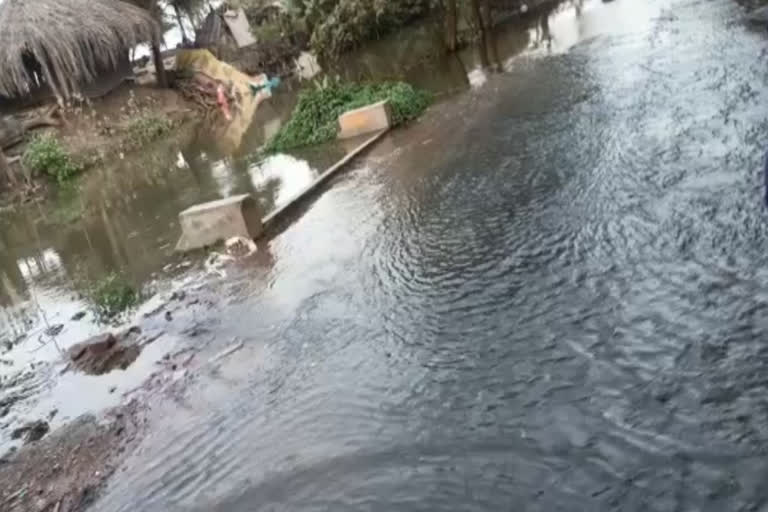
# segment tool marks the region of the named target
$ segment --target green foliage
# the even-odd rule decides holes
[[[243,6],[254,27],[262,23],[262,11],[271,6],[278,6],[280,11],[278,22],[281,36],[286,37],[299,31],[308,33],[312,52],[322,58],[332,58],[368,40],[376,39],[427,14],[441,3],[436,0],[276,0],[269,2],[262,0],[236,0],[235,5]],[[273,33],[259,33],[260,42],[275,36]]]
[[[34,137],[27,147],[23,155],[22,162],[27,168],[36,173],[40,173],[56,179],[60,183],[64,183],[82,170],[81,166],[75,163],[69,154],[55,137],[48,135],[42,135]]]
[[[126,141],[129,146],[139,146],[154,141],[172,130],[174,124],[170,119],[148,115],[137,119],[127,126],[126,131]]]
[[[279,25],[272,23],[267,23],[254,27],[252,27],[251,32],[257,41],[272,41],[280,39],[282,36],[282,31]]]
[[[305,91],[300,94],[297,105],[290,120],[266,146],[267,152],[283,151],[295,148],[324,142],[334,139],[338,130],[338,116],[346,111],[388,99],[392,109],[393,124],[397,125],[416,118],[427,108],[431,100],[429,93],[416,89],[408,84],[400,82],[387,82],[378,84],[336,84]]]
[[[311,28],[311,47],[314,52],[323,57],[334,57],[367,40],[374,39],[408,23],[414,19],[427,13],[430,7],[430,0],[305,0],[303,10]]]
[[[94,308],[94,312],[99,320],[105,322],[111,320],[121,313],[136,305],[139,299],[139,295],[129,282],[119,275],[114,273],[111,273],[94,283],[91,287],[90,293]]]

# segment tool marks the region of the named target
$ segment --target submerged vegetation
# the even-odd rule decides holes
[[[61,184],[65,182],[82,170],[81,166],[73,161],[72,157],[57,139],[50,135],[40,135],[33,138],[26,148],[22,160],[25,166],[34,173],[42,174],[52,178]]]
[[[93,304],[95,316],[102,322],[107,322],[113,319],[120,314],[137,304],[139,300],[139,294],[129,282],[121,275],[114,273],[110,273],[105,277],[92,284],[90,291],[90,297]]]
[[[338,130],[337,120],[339,115],[346,111],[384,100],[390,100],[393,124],[398,125],[418,117],[428,106],[431,100],[429,93],[415,88],[408,84],[400,82],[390,82],[375,84],[334,84],[307,90],[300,94],[297,105],[290,120],[266,146],[267,152],[283,151],[299,147],[326,142],[335,138]]]

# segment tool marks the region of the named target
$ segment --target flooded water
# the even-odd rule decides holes
[[[104,329],[89,314],[82,322],[67,322],[75,313],[90,308],[89,293],[94,283],[112,273],[122,274],[137,287],[150,285],[163,278],[162,269],[175,260],[172,252],[180,234],[176,214],[194,204],[239,193],[250,193],[259,199],[265,215],[277,208],[355,146],[355,142],[307,149],[263,159],[257,151],[288,120],[301,88],[314,86],[311,81],[286,80],[271,98],[228,125],[189,127],[170,140],[159,142],[108,167],[92,170],[73,185],[55,192],[49,200],[0,214],[0,352],[5,341],[38,339],[49,328],[65,322],[65,330],[55,337],[59,347],[64,348]],[[432,25],[426,22],[346,56],[342,64],[314,77],[365,81],[405,80],[427,89],[440,98],[467,90],[475,79],[483,80],[477,48],[470,47],[458,55],[445,55]],[[540,47],[545,38],[538,21],[512,24],[498,34],[497,43],[500,57],[511,58],[523,51]],[[30,361],[56,359],[59,353],[54,345],[27,344],[5,358],[15,364],[0,368],[0,376]],[[562,34],[550,40],[563,49],[575,39],[567,22]],[[567,7],[541,19],[561,20],[571,16]],[[309,62],[302,67],[313,68],[318,64]]]
[[[729,0],[617,0],[570,5],[535,27],[498,34],[497,47],[504,73],[483,73],[461,60],[445,74],[451,99],[434,106],[422,121],[393,133],[341,177],[260,252],[269,258],[241,267],[221,283],[221,306],[199,320],[211,330],[211,343],[225,348],[234,337],[246,343],[240,353],[203,372],[182,397],[153,414],[151,433],[123,466],[96,507],[101,511],[404,510],[765,510],[768,433],[768,273],[765,269],[768,241],[760,165],[768,134],[768,60],[765,34],[744,27],[738,6]],[[142,250],[123,254],[124,267],[151,270],[175,234],[170,220],[183,205],[235,189],[263,190],[274,172],[268,163],[246,165],[247,156],[214,158],[202,151],[173,173],[148,166],[130,173],[146,192],[115,184],[120,193],[85,205],[102,237],[71,223],[72,238],[104,247],[99,264],[115,266],[128,243]],[[17,306],[32,289],[38,303],[74,292],[72,265],[54,240],[67,241],[67,235],[28,213],[2,232],[4,247],[13,247]],[[140,229],[106,209],[125,200],[125,219],[139,211],[153,219]],[[169,184],[176,172],[192,185],[181,187]],[[279,203],[279,187],[263,204]],[[530,50],[517,56],[506,47]]]

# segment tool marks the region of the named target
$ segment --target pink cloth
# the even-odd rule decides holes
[[[217,101],[225,117],[229,121],[231,121],[231,115],[226,95],[224,91],[224,86],[220,83],[217,89]]]

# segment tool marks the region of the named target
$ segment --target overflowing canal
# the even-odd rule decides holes
[[[496,36],[503,72],[483,73],[461,58],[421,72],[423,86],[443,82],[443,95],[422,120],[392,133],[301,211],[262,249],[259,261],[233,269],[222,283],[221,302],[201,323],[214,344],[242,340],[244,348],[214,371],[193,380],[182,396],[155,411],[148,435],[115,475],[96,507],[99,511],[440,510],[763,510],[768,504],[768,269],[768,219],[763,202],[762,158],[768,139],[768,38],[742,23],[742,10],[731,0],[617,0],[570,3],[526,31],[511,27]],[[0,288],[9,320],[36,325],[42,308],[26,307],[32,299],[60,304],[77,292],[74,263],[95,254],[93,265],[124,268],[140,281],[160,270],[177,233],[171,224],[177,211],[196,201],[249,189],[261,194],[266,208],[277,206],[292,180],[309,179],[342,149],[279,157],[290,163],[251,162],[247,152],[219,159],[199,145],[197,154],[170,153],[163,172],[150,166],[104,179],[116,192],[94,184],[94,199],[70,225],[70,235],[41,221],[30,208],[0,233],[0,242],[32,249],[9,260],[3,247]],[[375,53],[359,62],[375,65]],[[402,57],[416,50],[396,47]]]

